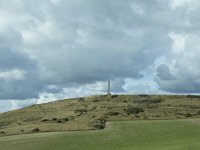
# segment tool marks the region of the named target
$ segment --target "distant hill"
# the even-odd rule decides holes
[[[200,97],[190,95],[186,96],[168,95],[113,95],[109,96],[104,95],[100,96],[95,96],[80,98],[71,99],[67,99],[49,103],[37,105],[33,105],[29,107],[0,114],[0,136],[28,133],[40,132],[44,132],[73,130],[89,130],[104,129],[107,121],[112,121],[135,120],[149,120],[156,119],[154,120],[165,119],[173,119],[180,118],[178,119],[191,118],[200,118]]]

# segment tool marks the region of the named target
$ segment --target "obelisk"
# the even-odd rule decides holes
[[[110,80],[108,80],[108,88],[107,95],[110,96],[111,95],[111,91]]]

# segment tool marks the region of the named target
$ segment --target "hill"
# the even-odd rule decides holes
[[[0,114],[0,136],[28,133],[46,132],[59,131],[68,131],[89,130],[104,129],[107,121],[112,121],[135,120],[148,120],[171,119],[200,118],[200,97],[188,95],[189,96],[165,95],[115,95],[107,96],[101,95],[103,96],[94,96],[82,98],[61,100],[59,101],[44,104],[36,105],[21,109]]]

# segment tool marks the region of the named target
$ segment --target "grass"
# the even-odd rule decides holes
[[[82,131],[60,132],[44,133],[34,134],[18,135],[12,136],[0,137],[0,149],[3,150],[43,150],[200,150],[200,119],[185,119],[183,120],[162,120],[130,121],[119,121],[108,123],[108,127],[104,130],[96,131]]]
[[[0,136],[19,134],[31,133],[38,128],[40,132],[49,132],[79,130],[88,130],[97,129],[101,124],[97,122],[103,119],[110,122],[118,120],[118,121],[127,120],[147,120],[172,119],[195,118],[200,118],[200,97],[198,96],[156,95],[113,95],[109,97],[102,95],[97,96],[92,96],[83,98],[84,102],[79,99],[80,98],[62,100],[45,104],[35,105],[25,108],[21,109],[0,114]]]

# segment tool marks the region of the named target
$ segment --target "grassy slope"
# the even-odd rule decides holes
[[[104,130],[98,131],[86,131],[68,132],[46,133],[32,134],[11,136],[5,137],[0,137],[0,149],[3,150],[36,150],[34,149],[41,150],[95,150],[200,150],[200,119],[191,119],[189,120],[179,120],[145,121],[135,121],[117,122],[109,123],[109,127]]]
[[[22,109],[0,114],[0,136],[33,132],[32,129],[39,128],[41,132],[52,131],[75,130],[88,130],[95,129],[93,122],[96,122],[98,119],[103,118],[108,121],[121,120],[130,120],[165,119],[196,118],[200,118],[200,97],[176,96],[167,96],[163,95],[151,96],[122,95],[118,96],[113,96],[109,98],[106,96],[94,96],[85,98],[85,102],[80,102],[79,99],[75,99],[65,100],[44,104],[39,105],[35,105]],[[127,114],[125,110],[134,107],[139,108],[143,108],[145,112],[137,113]],[[60,119],[62,123],[57,123]],[[54,117],[58,120],[53,120]],[[187,116],[188,113],[191,114]],[[47,121],[43,120],[47,119]]]

